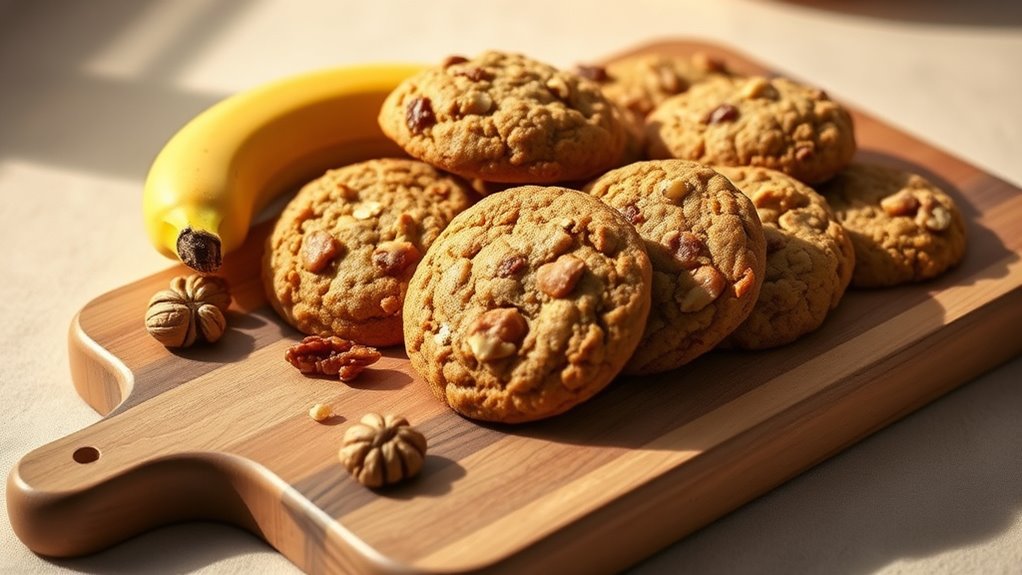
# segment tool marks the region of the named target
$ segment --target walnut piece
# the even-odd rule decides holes
[[[904,216],[911,217],[915,215],[919,207],[919,202],[908,190],[902,190],[894,194],[882,198],[880,202],[881,207],[888,216],[895,217]]]
[[[330,407],[319,403],[317,403],[310,408],[309,413],[310,418],[317,422],[322,422],[331,417],[333,413]]]
[[[528,330],[528,325],[517,309],[513,308],[497,308],[486,311],[474,321],[468,335],[466,341],[474,357],[481,361],[488,361],[506,358],[516,353],[519,345]]]
[[[345,432],[339,454],[339,460],[358,482],[369,488],[378,488],[412,478],[422,470],[427,448],[426,437],[410,425],[406,418],[400,416],[369,413]]]
[[[941,204],[933,194],[929,193],[923,193],[918,199],[919,207],[914,219],[917,225],[921,226],[933,232],[940,232],[945,230],[951,225],[952,217],[950,212],[945,206]]]
[[[717,299],[723,291],[726,283],[724,276],[712,266],[701,266],[692,273],[692,277],[697,284],[685,294],[680,303],[680,310],[685,313],[689,313],[699,311]]]
[[[562,255],[556,260],[543,265],[537,270],[536,280],[538,289],[550,296],[557,298],[565,297],[573,291],[585,269],[585,263],[577,257],[570,255]]]
[[[372,254],[372,262],[388,276],[398,276],[417,263],[421,257],[419,249],[412,243],[405,241],[386,241],[379,244]]]
[[[673,179],[669,180],[664,180],[658,183],[656,188],[658,192],[673,203],[680,203],[694,188],[692,184],[682,179]]]
[[[741,95],[747,99],[766,98],[775,99],[778,95],[776,90],[767,78],[761,77],[752,77],[742,86]]]
[[[546,81],[545,85],[548,90],[559,99],[565,101],[569,100],[571,94],[571,90],[564,78],[554,75]]]
[[[156,292],[149,301],[145,321],[148,333],[167,348],[189,347],[200,339],[212,343],[220,339],[226,328],[226,313],[231,300],[228,286],[225,280],[218,277],[194,274],[176,277],[170,282],[170,288]]]
[[[366,346],[335,336],[323,337],[314,335],[306,337],[300,342],[289,347],[285,353],[285,359],[303,373],[329,375],[337,374],[342,382],[352,381],[368,366],[379,360],[382,355],[375,348]]]
[[[920,213],[923,218],[923,223],[926,228],[934,232],[941,232],[949,228],[952,220],[950,212],[943,206],[938,203],[934,202],[932,204],[924,205]]]
[[[461,102],[460,110],[463,115],[484,115],[492,109],[494,103],[491,96],[487,93],[482,91],[473,91],[466,94],[463,98]]]
[[[379,202],[371,201],[370,201],[359,204],[353,208],[352,215],[356,220],[366,220],[373,217],[379,216],[383,211],[383,206]]]
[[[336,257],[340,250],[340,243],[328,232],[321,230],[317,230],[305,235],[301,251],[302,260],[305,268],[312,273],[318,273],[328,266]]]

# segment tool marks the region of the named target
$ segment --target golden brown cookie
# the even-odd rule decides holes
[[[266,244],[262,274],[269,302],[284,319],[303,333],[326,336],[334,335],[368,345],[381,346],[395,345],[403,341],[401,312],[408,281],[422,255],[452,218],[471,204],[474,198],[464,182],[416,160],[382,159],[355,164],[333,170],[304,186],[285,208]]]
[[[696,85],[686,92],[665,101],[648,116],[646,125],[647,153],[652,158],[680,158],[717,165],[765,167],[783,172],[805,183],[819,183],[831,177],[850,162],[856,148],[852,118],[845,108],[833,101],[821,90],[782,78],[767,79],[759,76],[742,79],[716,78]]]
[[[635,227],[645,242],[653,267],[652,310],[638,350],[625,368],[627,373],[644,374],[666,371],[681,366],[713,348],[746,319],[753,308],[763,282],[766,250],[762,226],[752,202],[735,188],[728,179],[707,166],[682,160],[662,160],[635,163],[609,172],[588,185],[586,190],[621,212]]]
[[[815,191],[787,175],[763,168],[731,167],[718,167],[717,170],[753,201],[764,228],[767,249],[765,278],[757,301],[750,315],[727,339],[730,345],[747,349],[764,349],[789,343],[819,327],[829,313],[840,301],[849,283],[854,265],[854,253],[850,239],[831,211],[825,199]]]
[[[964,221],[953,199],[935,185],[921,176],[903,170],[876,165],[853,164],[820,188],[841,223],[849,232],[855,251],[856,261],[851,283],[856,287],[885,287],[934,278],[960,262],[965,253],[966,237]]]
[[[732,75],[723,61],[700,51],[687,56],[672,56],[661,54],[642,54],[617,60],[604,67],[596,66],[579,66],[576,71],[580,74],[600,83],[604,93],[610,100],[639,118],[645,118],[652,110],[666,99],[686,91],[692,86],[713,77]]]
[[[406,80],[391,93],[382,106],[378,121],[385,134],[411,155],[438,167],[471,179],[508,183],[546,183],[586,179],[614,165],[622,155],[626,140],[624,123],[617,108],[606,99],[595,82],[517,54],[488,51],[474,58],[450,57],[442,65],[430,68]]]
[[[559,414],[592,397],[612,380],[631,355],[643,331],[650,304],[650,264],[639,236],[621,215],[598,200],[581,192],[555,187],[522,186],[489,196],[455,218],[427,253],[410,282],[404,310],[405,345],[412,366],[430,386],[434,394],[462,415],[475,419],[513,423],[539,419]]]

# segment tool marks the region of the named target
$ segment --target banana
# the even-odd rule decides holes
[[[279,196],[335,166],[376,157],[403,155],[400,149],[385,138],[376,121],[382,101],[403,80],[422,68],[412,64],[384,64],[343,67],[298,75],[239,93],[214,105],[184,125],[162,148],[150,168],[143,189],[143,216],[150,240],[163,255],[178,259],[199,272],[210,273],[219,269],[224,255],[242,245],[254,215]]]

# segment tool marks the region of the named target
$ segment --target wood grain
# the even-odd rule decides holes
[[[15,531],[30,548],[44,555],[65,556],[93,552],[160,524],[203,517],[232,523],[263,537],[306,572],[530,572],[569,568],[574,571],[607,572],[623,568],[735,508],[865,436],[1020,352],[1017,326],[1022,322],[1022,238],[1018,232],[1022,201],[1019,189],[865,114],[855,112],[860,160],[909,167],[944,185],[962,207],[968,221],[969,249],[963,264],[937,281],[887,290],[850,292],[820,330],[787,347],[756,353],[714,352],[679,370],[651,378],[621,378],[594,399],[557,418],[523,426],[482,425],[460,418],[434,399],[412,371],[401,349],[389,349],[378,365],[351,384],[302,376],[282,359],[285,348],[301,337],[277,318],[265,303],[257,271],[266,225],[257,228],[224,270],[235,296],[226,336],[216,345],[172,353],[145,335],[142,318],[148,297],[185,269],[178,267],[132,283],[91,301],[72,322],[69,336],[72,373],[77,392],[106,418],[90,427],[25,455],[8,478],[8,509]],[[397,488],[371,492],[350,479],[335,458],[345,428],[368,411],[403,413],[429,438],[430,448],[421,478]],[[641,47],[631,53],[685,54],[699,49],[722,57],[742,72],[768,72],[749,58],[718,46],[671,41]],[[318,425],[305,414],[313,403],[330,404],[338,416]],[[96,461],[79,463],[89,452],[99,450]]]

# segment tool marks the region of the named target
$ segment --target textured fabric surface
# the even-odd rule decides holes
[[[148,165],[165,140],[186,120],[228,93],[290,73],[337,64],[382,60],[438,61],[450,53],[476,53],[487,48],[515,49],[564,67],[599,58],[658,37],[695,36],[727,44],[821,85],[833,96],[857,105],[1017,183],[1022,183],[1022,109],[1017,104],[1022,43],[1022,9],[994,0],[968,2],[812,3],[645,1],[611,4],[594,11],[590,2],[449,2],[449,10],[423,10],[421,1],[365,3],[255,1],[214,3],[191,0],[0,2],[0,260],[4,275],[0,285],[0,471],[5,479],[14,463],[31,450],[90,425],[100,418],[76,396],[68,375],[66,336],[73,315],[94,297],[170,265],[149,246],[142,229],[140,191]],[[839,455],[635,567],[637,573],[1017,573],[1022,562],[1022,404],[1022,359],[1016,359]],[[197,523],[161,529],[94,556],[66,562],[37,558],[14,537],[0,496],[0,573],[296,573],[288,561],[252,536],[229,527]]]

